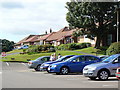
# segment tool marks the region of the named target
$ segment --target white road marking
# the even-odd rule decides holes
[[[103,85],[103,87],[108,87],[113,86],[115,85]]]
[[[9,66],[11,65],[7,62],[6,61],[7,66]]]
[[[103,82],[103,81],[83,81],[83,83],[103,83]],[[108,83],[114,83],[112,82],[117,83],[119,82],[117,81],[104,81],[105,82]]]
[[[3,73],[1,72],[0,72],[1,75]]]

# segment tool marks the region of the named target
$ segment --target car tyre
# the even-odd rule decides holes
[[[60,75],[62,73],[57,72],[56,75]]]
[[[42,65],[38,65],[35,69],[35,71],[40,71],[40,66]]]
[[[62,67],[60,71],[61,74],[63,75],[67,75],[69,73],[69,69],[66,67]]]
[[[88,77],[92,80],[96,80],[96,77]]]
[[[45,70],[49,73],[50,73],[49,70]]]
[[[104,81],[108,79],[109,75],[108,71],[104,70],[103,70],[99,72],[98,75],[99,80],[100,80]]]

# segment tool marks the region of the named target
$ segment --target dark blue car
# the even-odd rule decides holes
[[[51,64],[64,61],[69,58],[73,56],[76,56],[74,55],[65,55],[67,56],[63,56],[55,61],[51,61],[43,63],[40,68],[40,70],[42,70],[47,71],[45,70],[49,71],[47,70],[48,68]]]
[[[48,67],[48,71],[51,72],[58,74],[67,74],[73,72],[82,72],[84,67],[87,65],[98,62],[102,61],[101,60],[100,58],[92,55],[77,55],[75,56],[74,56],[62,62],[60,62],[52,64]]]

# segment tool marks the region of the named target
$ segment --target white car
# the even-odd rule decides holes
[[[20,47],[17,48],[20,49],[26,49],[30,47],[28,45],[24,45]]]
[[[102,61],[103,62],[96,63],[89,65],[85,66],[83,70],[83,75],[86,77],[88,77],[92,80],[96,79],[97,77],[101,80],[107,80],[109,77],[114,76],[115,76],[117,68],[119,67],[120,63],[120,54],[116,54],[111,56],[110,56]]]

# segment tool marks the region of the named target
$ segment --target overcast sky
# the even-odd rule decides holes
[[[53,31],[57,31],[64,27],[64,26],[68,26],[68,23],[66,21],[66,17],[67,9],[65,7],[67,1],[70,1],[68,0],[0,0],[0,38],[2,38],[17,42],[27,36],[31,34],[44,34],[47,29],[48,33],[50,28],[52,28]]]
[[[0,0],[0,39],[6,39],[17,42],[27,36],[31,34],[44,34],[46,30],[47,31],[49,32],[50,27],[53,31],[57,31],[59,30],[65,26],[68,26],[68,23],[66,21],[66,17],[67,9],[65,8],[66,4],[67,1],[71,1],[69,0]]]

